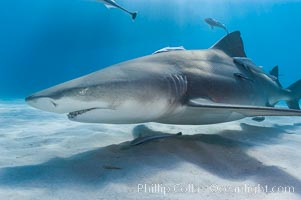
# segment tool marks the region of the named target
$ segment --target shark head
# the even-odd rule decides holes
[[[100,96],[101,90],[103,90],[106,84],[105,82],[91,82],[91,78],[83,77],[60,84],[38,92],[30,96],[25,99],[27,103],[31,106],[36,108],[42,110],[55,113],[70,113],[72,112],[89,110],[99,108],[111,108],[113,103],[106,102],[105,99]],[[104,91],[107,93],[109,91]],[[104,92],[102,95],[104,96]]]
[[[139,123],[143,121],[151,121],[163,114],[170,101],[167,96],[168,92],[167,84],[161,82],[165,80],[159,77],[153,72],[145,70],[134,69],[136,65],[127,67],[112,67],[63,83],[36,93],[26,98],[26,102],[31,106],[41,110],[57,113],[66,113],[70,120],[82,122],[101,123]]]

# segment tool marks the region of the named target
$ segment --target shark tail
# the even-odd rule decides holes
[[[133,12],[134,13],[131,13],[133,21],[134,20],[135,20],[137,16],[137,12]]]
[[[287,88],[290,94],[290,99],[286,101],[287,104],[290,109],[293,109],[300,110],[299,102],[301,98],[301,80],[298,80]]]

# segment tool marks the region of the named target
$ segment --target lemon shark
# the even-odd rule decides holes
[[[66,82],[36,93],[26,98],[26,102],[33,107],[46,111],[57,113],[67,113],[69,120],[92,123],[127,124],[153,122],[169,124],[196,125],[219,123],[242,119],[246,117],[267,116],[301,116],[299,105],[299,100],[301,96],[301,80],[296,82],[287,88],[282,88],[278,83],[278,77],[266,73],[246,57],[242,39],[238,30],[225,36],[210,48],[202,50],[190,50],[170,51],[146,56],[117,64],[76,79]],[[281,100],[287,101],[288,108],[273,107]]]

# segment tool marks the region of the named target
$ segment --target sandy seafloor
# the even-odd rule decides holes
[[[200,126],[178,126],[150,123],[142,125],[120,125],[84,124],[69,121],[65,115],[52,114],[33,109],[20,100],[18,101],[0,101],[0,199],[100,199],[301,199],[301,118],[281,117],[268,118],[263,122],[259,123],[248,119],[223,124]],[[152,141],[136,146],[131,146],[130,142],[137,133],[175,133],[182,131],[183,135]],[[283,188],[289,186],[294,188],[289,192],[283,192]],[[267,189],[256,190],[259,185]],[[271,192],[279,189],[281,192]]]

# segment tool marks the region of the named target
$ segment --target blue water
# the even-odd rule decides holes
[[[301,77],[300,63],[301,27],[301,1],[258,1],[250,1],[172,0],[118,0],[119,4],[133,11],[138,11],[137,19],[133,22],[128,14],[116,9],[106,9],[103,4],[88,0],[0,0],[0,98],[21,98],[34,92],[97,70],[119,62],[149,54],[165,46],[183,46],[188,49],[201,49],[209,47],[224,35],[224,31],[220,29],[211,30],[202,20],[207,17],[213,17],[226,24],[230,31],[240,30],[244,41],[246,53],[256,64],[261,65],[268,71],[277,63],[280,67],[280,81],[286,86],[293,82]]]

